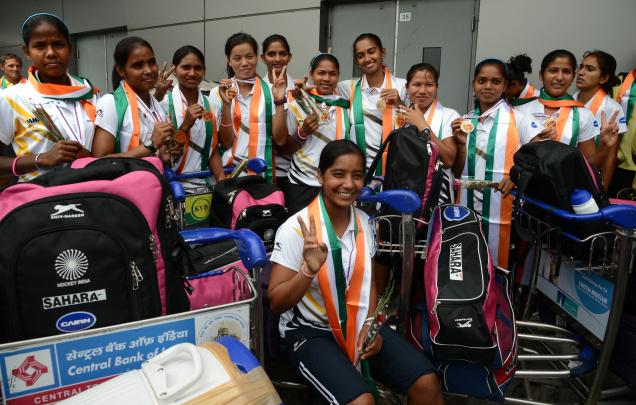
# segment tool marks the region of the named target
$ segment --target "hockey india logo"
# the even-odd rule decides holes
[[[79,279],[85,274],[88,268],[88,260],[84,253],[76,249],[67,249],[60,253],[55,260],[55,269],[57,274],[62,278],[70,281]]]

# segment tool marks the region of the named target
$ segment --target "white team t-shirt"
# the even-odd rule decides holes
[[[94,132],[94,125],[79,101],[68,101],[43,97],[30,83],[26,82],[12,86],[0,92],[0,142],[6,145],[11,145],[16,155],[21,156],[47,152],[52,149],[55,143],[48,135],[48,130],[31,114],[32,106],[41,105],[52,119],[54,124],[68,140],[74,140],[80,143],[87,150],[91,151]],[[37,170],[20,175],[20,181],[30,181],[45,172],[45,170]],[[71,81],[76,85],[82,85],[76,79],[71,76]],[[97,99],[95,95],[90,100],[94,105]]]
[[[286,331],[304,326],[314,327],[319,329],[330,330],[329,323],[317,276],[314,278],[305,295],[298,304],[281,315],[279,326],[280,334],[284,337]],[[309,223],[307,206],[295,215],[287,219],[279,228],[276,234],[273,252],[270,260],[296,272],[300,271],[303,260],[302,254],[304,241],[297,216],[301,216],[307,225]],[[355,235],[355,216],[351,215],[350,223],[340,239],[339,237],[344,269],[350,269],[354,264],[351,259],[356,246]],[[376,255],[375,233],[369,223],[369,216],[359,209],[355,208],[358,217],[363,231],[367,240],[366,241],[371,257]],[[347,286],[354,271],[351,271],[347,280]],[[330,251],[327,260],[332,260]]]
[[[602,122],[601,117],[603,117],[609,122],[614,113],[617,113],[616,120],[620,134],[627,132],[626,118],[623,110],[620,104],[608,95],[605,95],[595,115],[591,108],[594,97],[589,100],[585,105],[585,108],[590,109],[594,117],[594,127],[600,131]],[[578,91],[572,96],[577,100],[579,93]]]

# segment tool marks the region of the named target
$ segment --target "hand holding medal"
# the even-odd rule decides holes
[[[219,94],[224,104],[230,104],[233,99],[235,98],[238,93],[238,88],[233,80],[229,79],[223,79],[219,84]]]
[[[465,122],[465,118],[457,118],[451,122],[451,128],[453,132],[454,139],[458,146],[465,146],[466,144],[469,133],[465,132],[461,125]],[[469,128],[464,128],[467,129]]]

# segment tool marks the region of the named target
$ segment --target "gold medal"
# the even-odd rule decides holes
[[[205,112],[203,115],[204,122],[205,121],[213,121],[214,117],[214,116],[212,112]]]
[[[464,120],[460,125],[460,128],[464,133],[469,134],[474,131],[474,126],[472,122],[468,120]]]
[[[379,111],[383,111],[386,109],[387,105],[386,101],[383,99],[381,98],[380,97],[376,103],[376,107]]]
[[[552,128],[556,127],[557,119],[553,117],[549,117],[545,119],[543,123],[545,128]]]
[[[234,87],[230,87],[226,89],[226,93],[227,97],[231,100],[235,98],[237,94],[237,89]]]

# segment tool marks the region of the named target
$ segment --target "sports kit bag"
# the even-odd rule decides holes
[[[239,301],[249,298],[250,294],[249,288],[247,283],[248,273],[239,256],[236,244],[233,240],[225,240],[213,244],[190,246],[181,241],[173,253],[174,259],[179,267],[184,269],[184,279],[191,309],[197,309],[221,305]]]
[[[211,214],[211,225],[228,229],[248,228],[261,237],[267,250],[272,250],[276,229],[287,219],[288,214],[284,198],[283,192],[260,176],[251,175],[235,178],[230,178],[217,183],[213,191]]]
[[[393,130],[382,144],[368,171],[365,184],[370,183],[384,152],[388,147],[385,175],[382,185],[383,190],[398,189],[404,189],[414,191],[422,201],[420,210],[414,213],[414,217],[428,222],[433,209],[438,204],[443,178],[443,167],[441,162],[438,158],[438,147],[428,140],[430,131],[428,128],[421,132],[414,126],[406,126]],[[395,219],[390,226],[384,221],[380,221],[380,234],[381,240],[398,240],[399,220]],[[378,215],[400,215],[387,206],[382,206]],[[425,228],[419,225],[417,230],[423,232]]]
[[[89,158],[75,161],[72,168],[65,168],[47,173],[30,182],[11,186],[0,193],[0,331],[0,341],[12,341],[34,338],[139,320],[189,309],[179,272],[168,259],[176,239],[177,229],[173,204],[168,185],[161,173],[161,162],[157,159],[107,158],[94,160]]]
[[[481,222],[475,212],[463,206],[449,204],[435,208],[429,226],[428,251],[424,271],[422,286],[416,293],[416,300],[411,318],[410,339],[415,346],[428,353],[435,362],[443,389],[447,392],[492,400],[503,400],[506,387],[514,375],[517,361],[517,334],[507,271],[494,267],[481,227]]]
[[[510,178],[517,186],[519,195],[525,195],[560,209],[573,213],[570,197],[574,189],[586,190],[591,194],[599,208],[608,207],[609,201],[603,186],[600,173],[583,155],[577,148],[551,140],[524,144],[514,155],[514,164],[510,171]],[[545,211],[534,207],[530,204],[525,204],[523,208],[526,212],[549,223],[553,228],[570,233],[580,239],[584,239],[593,234],[608,231],[603,221],[568,222],[552,216]],[[558,237],[560,233],[554,233],[554,240],[558,242],[563,252],[577,258],[586,259],[589,255],[589,245],[585,246],[566,237]],[[522,240],[536,240],[540,235],[522,226],[514,226]],[[519,210],[519,198],[515,198],[515,209]],[[514,221],[518,221],[517,215]]]

